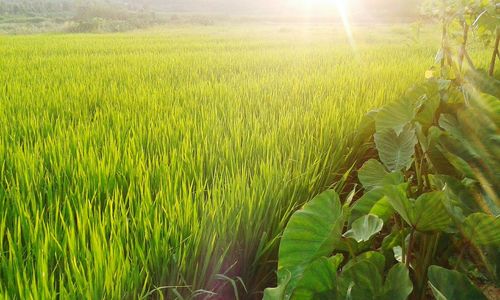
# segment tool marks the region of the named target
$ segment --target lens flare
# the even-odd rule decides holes
[[[355,1],[345,0],[288,0],[292,7],[297,10],[298,14],[308,16],[311,20],[315,17],[322,17],[329,16],[334,17],[338,15],[343,27],[349,43],[354,50],[356,47],[349,17],[349,13],[353,5],[356,6]]]
[[[337,10],[339,14],[346,34],[350,45],[354,50],[356,47],[355,42],[349,20],[348,8],[347,4],[347,0],[335,0],[335,4],[337,8]]]

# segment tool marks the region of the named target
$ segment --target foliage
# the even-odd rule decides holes
[[[244,296],[255,297],[273,278],[279,238],[292,211],[333,182],[335,178],[354,163],[350,156],[353,135],[365,111],[394,99],[425,71],[425,63],[434,50],[426,44],[409,50],[404,45],[387,43],[388,35],[357,32],[359,53],[354,55],[344,40],[341,29],[332,39],[329,27],[311,37],[309,29],[294,28],[290,33],[278,33],[278,27],[236,28],[189,27],[139,33],[92,35],[53,34],[33,36],[0,36],[0,259],[0,298],[29,299],[117,299],[203,297],[216,293],[234,300],[233,283]],[[359,72],[368,60],[375,66]],[[370,37],[370,43],[363,43],[363,37]],[[433,39],[427,31],[424,38]]]
[[[150,27],[156,25],[165,23],[167,19],[147,9],[147,5],[144,3],[97,1],[50,0],[26,1],[12,1],[0,0],[0,30],[4,29],[9,33],[32,33],[50,31],[58,31],[78,33],[89,32],[118,32]],[[15,24],[14,28],[10,28],[13,24]]]
[[[476,286],[463,274],[459,272],[442,268],[438,266],[430,266],[428,272],[429,284],[435,297],[440,300],[454,299],[459,300],[465,300],[474,299],[481,300],[486,298]]]
[[[500,185],[500,144],[497,81],[471,68],[464,70],[456,64],[456,58],[448,47],[449,36],[443,33],[442,47],[435,58],[440,70],[439,77],[430,70],[426,75],[428,80],[411,89],[400,100],[368,114],[372,130],[372,145],[377,152],[379,160],[370,159],[356,172],[365,193],[352,204],[350,199],[345,201],[342,216],[338,212],[332,222],[321,227],[336,226],[342,221],[344,233],[338,241],[309,259],[318,270],[332,258],[341,255],[344,259],[336,264],[328,285],[324,284],[320,293],[305,297],[285,280],[279,280],[274,294],[265,294],[265,299],[319,299],[326,293],[332,299],[424,299],[431,293],[438,299],[486,299],[476,283],[499,284],[500,275],[498,265],[500,233]],[[296,242],[305,237],[302,228],[309,228],[307,240],[322,240],[315,225],[327,220],[331,215],[327,215],[321,220],[311,218],[311,223],[301,221],[301,227],[287,227],[279,249],[291,247],[286,236],[293,236]],[[295,272],[295,280],[314,281],[318,273]],[[300,245],[293,244],[293,255],[299,257],[302,251]],[[310,201],[319,210],[321,197]],[[307,205],[297,213],[311,215]],[[299,270],[307,270],[311,264],[304,261]],[[285,275],[289,269],[283,266],[278,272]],[[445,19],[443,27],[447,33],[448,23]],[[288,257],[280,255],[279,260],[287,260]]]
[[[338,241],[339,235],[329,236],[336,241],[320,253],[315,253],[300,265],[299,270],[306,270],[312,261],[327,263],[330,253],[342,253],[348,257],[337,266],[328,291],[331,299],[406,299],[412,291],[414,299],[422,299],[427,293],[427,269],[433,294],[440,299],[458,299],[457,294],[469,296],[483,294],[461,273],[431,266],[436,263],[453,267],[463,272],[469,271],[461,268],[462,260],[470,261],[492,282],[498,281],[499,274],[491,266],[498,253],[500,237],[500,218],[495,215],[499,212],[497,186],[490,184],[485,176],[498,176],[498,157],[489,157],[480,151],[499,153],[498,128],[484,136],[476,132],[463,130],[468,124],[453,118],[469,112],[477,112],[484,109],[485,102],[480,98],[471,96],[477,91],[466,91],[466,98],[458,99],[445,97],[458,87],[450,85],[444,91],[437,80],[433,79],[423,84],[425,91],[442,91],[439,108],[434,106],[434,121],[428,124],[419,122],[419,116],[432,99],[428,97],[439,93],[423,94],[417,97],[416,90],[405,96],[415,100],[412,105],[416,112],[413,119],[409,118],[399,136],[405,136],[410,129],[416,138],[407,151],[400,151],[401,140],[391,127],[396,138],[385,140],[388,145],[377,143],[377,132],[374,141],[383,165],[374,160],[367,161],[357,174],[366,193],[352,205],[344,204],[344,214],[340,214],[338,208],[333,215],[321,201],[321,195],[295,214],[304,214],[311,217],[310,221],[304,220],[297,226],[288,226],[281,241],[280,249],[293,249],[293,255],[300,257],[309,243],[299,244],[307,236],[303,228],[308,228],[307,240],[322,240],[318,228],[338,227],[339,222],[347,226],[347,230]],[[314,299],[294,292],[294,285],[282,280],[277,288],[286,291],[281,294],[267,295],[266,299]],[[412,273],[405,284],[392,280],[392,267],[405,274]],[[493,164],[484,169],[476,168],[473,153],[484,161],[491,159]],[[384,277],[387,285],[400,288],[401,292],[391,292],[391,298],[386,298],[382,284]],[[296,280],[313,281],[315,274],[294,271]],[[467,283],[456,285],[437,273],[444,272]],[[384,155],[394,155],[410,164],[394,164],[392,160],[383,160]],[[389,110],[398,111],[399,103],[386,105],[379,113]],[[459,135],[461,144],[456,143],[451,147],[445,148],[452,137]],[[309,206],[314,206],[317,211],[323,211],[325,217],[309,213]],[[278,274],[286,274],[292,268],[299,265],[281,267]],[[367,255],[373,259],[380,256],[381,263],[359,259]],[[279,262],[288,260],[290,254],[280,251]],[[474,199],[464,198],[459,191],[470,191]],[[481,115],[492,127],[496,123],[486,115]],[[355,217],[348,224],[345,217],[349,212]],[[456,123],[451,126],[443,118],[453,119]],[[288,240],[287,236],[293,236],[293,246]],[[378,130],[386,132],[387,128],[380,126]],[[337,196],[329,192],[334,202]],[[494,183],[499,178],[491,178]],[[447,170],[446,176],[440,173]],[[437,177],[444,181],[438,183]],[[446,246],[447,241],[454,242]],[[383,262],[389,256],[389,262]],[[465,99],[471,100],[467,105]]]
[[[462,64],[465,59],[471,68],[475,69],[474,63],[467,50],[467,46],[470,39],[470,33],[471,29],[475,36],[482,40],[485,46],[492,48],[492,52],[488,72],[490,76],[494,75],[496,60],[500,58],[499,44],[500,40],[500,2],[493,0],[431,0],[426,3],[424,11],[438,19],[443,25],[442,33],[443,37],[443,44],[438,57],[442,58],[449,62],[452,62],[451,54],[453,45],[458,48],[454,67],[462,69]],[[456,70],[451,69],[451,71],[456,72]],[[448,70],[441,70],[445,72]]]

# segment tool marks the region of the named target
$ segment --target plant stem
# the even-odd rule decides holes
[[[419,261],[417,261],[415,268],[416,290],[415,288],[416,293],[415,298],[420,300],[422,297],[425,284],[426,270],[427,269],[426,264],[427,259],[429,251],[429,246],[428,248],[429,240],[428,235],[424,235],[422,238],[422,245],[420,253],[420,257],[423,257],[423,260]]]
[[[417,188],[418,188],[417,192],[422,192],[422,183],[421,172],[422,168],[421,161],[419,162],[420,155],[419,154],[419,148],[417,145],[415,148],[415,168],[417,180]]]
[[[454,268],[456,271],[460,265],[460,263],[464,254],[465,254],[465,251],[468,245],[468,243],[464,243],[466,244],[462,245],[459,255],[457,259],[457,261]]]
[[[429,235],[431,234],[421,234],[421,240],[419,250],[419,254],[416,258],[414,269],[414,289],[412,299],[425,300],[426,296],[425,291],[426,291],[427,275],[428,268],[431,264],[435,256],[440,234],[439,232]]]
[[[458,57],[459,63],[459,69],[462,70],[463,61],[466,53],[466,47],[468,36],[469,26],[468,26],[466,21],[464,20],[462,21],[463,33],[463,38],[462,43],[460,47],[459,54],[459,59]]]
[[[475,70],[476,68],[472,60],[467,51],[467,49],[465,49],[464,55],[465,53],[465,58],[466,58],[469,65],[471,69]]]
[[[477,253],[480,259],[480,261],[486,269],[491,277],[492,278],[496,278],[495,273],[495,272],[492,268],[486,257],[483,253],[481,249],[477,246],[473,244],[470,245],[472,246],[471,248],[475,250]]]
[[[410,260],[413,248],[414,241],[414,237],[415,229],[412,228],[410,235],[410,239],[408,249],[406,255],[406,259],[405,263],[407,268],[409,268]]]
[[[495,45],[494,47],[492,56],[489,68],[489,73],[488,71],[489,76],[493,76],[494,72],[495,64],[497,55],[500,56],[499,50],[500,36],[500,28],[497,28]]]
[[[443,52],[440,64],[441,68],[440,69],[440,77],[443,78],[444,76],[445,54],[446,56],[445,51],[446,44],[445,42],[447,33],[446,29],[446,25],[445,18],[443,15],[442,26],[442,41],[441,51],[443,51]]]
[[[348,248],[349,253],[351,257],[351,258],[355,258],[355,254],[350,243],[348,239],[346,240],[346,244]]]
[[[429,187],[430,186],[427,174],[428,176],[425,161],[425,157],[426,155],[421,145],[419,143],[416,148],[416,153],[418,153],[418,157],[420,158],[419,165],[420,166],[418,175],[419,181],[418,179],[419,185],[418,183],[419,190],[420,192],[424,192],[425,188]]]
[[[402,263],[406,264],[406,251],[405,238],[404,233],[401,238],[402,238],[402,244],[401,242],[402,250]],[[404,221],[401,220],[401,227],[400,227],[403,232],[404,229]],[[397,217],[396,218],[397,220]]]

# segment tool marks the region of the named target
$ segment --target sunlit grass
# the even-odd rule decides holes
[[[424,74],[436,50],[423,43],[410,46],[404,35],[371,35],[361,29],[357,35],[357,54],[353,53],[344,36],[327,28],[293,29],[271,27],[258,29],[193,28],[113,35],[56,35],[0,37],[0,295],[21,299],[86,298],[120,299],[165,294],[170,300],[178,293],[185,295],[200,289],[228,293],[213,274],[225,274],[231,278],[241,277],[251,293],[258,292],[272,278],[277,240],[287,218],[296,207],[330,185],[340,170],[353,162],[346,160],[351,138],[364,113],[394,99]]]

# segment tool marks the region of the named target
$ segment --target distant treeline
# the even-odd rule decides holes
[[[334,13],[326,11],[319,11],[313,14],[314,18],[301,16],[299,8],[291,6],[292,0],[242,0],[238,1],[222,0],[70,0],[0,0],[0,33],[23,33],[53,31],[80,32],[111,32],[126,31],[170,22],[182,22],[209,25],[222,21],[236,21],[240,20],[290,22],[300,22],[304,21],[325,22],[335,21],[338,16]],[[389,22],[412,21],[419,17],[419,6],[423,0],[353,0],[348,3],[353,9],[351,13],[353,22]]]
[[[290,16],[298,13],[301,8],[298,3],[309,0],[150,0],[141,2],[154,9],[162,11],[188,13],[193,12],[200,13],[205,12],[212,13],[236,15],[250,15],[254,17],[258,15],[264,16],[277,15],[282,16],[286,15]],[[349,0],[348,2],[352,10],[352,15],[368,15],[393,19],[415,18],[419,16],[419,7],[425,0]],[[332,13],[327,10],[326,11],[321,7],[315,9],[313,4],[312,10],[314,14],[323,17]],[[334,0],[325,0],[325,2],[330,1],[333,3]],[[313,3],[319,2],[312,0]]]
[[[5,15],[31,15],[50,14],[57,13],[68,12],[74,11],[77,6],[77,2],[73,0],[0,0],[0,14]]]
[[[27,14],[31,13],[40,14],[44,14],[67,12],[73,12],[80,8],[105,7],[111,7],[118,8],[129,11],[151,11],[169,13],[201,13],[234,14],[240,15],[251,14],[263,14],[270,15],[278,13],[280,14],[287,13],[287,10],[293,10],[293,3],[297,3],[301,0],[240,0],[236,1],[232,0],[92,0],[88,1],[80,0],[0,0],[0,14]],[[418,7],[424,0],[351,0],[348,5],[354,8],[353,14],[357,14],[361,13],[365,14],[403,17],[408,17],[418,15]]]
[[[23,33],[49,31],[86,32],[111,32],[124,31],[142,28],[162,23],[164,19],[158,17],[156,13],[151,10],[144,9],[144,6],[136,4],[132,5],[119,1],[87,1],[65,0],[0,0],[0,32],[15,33]]]

